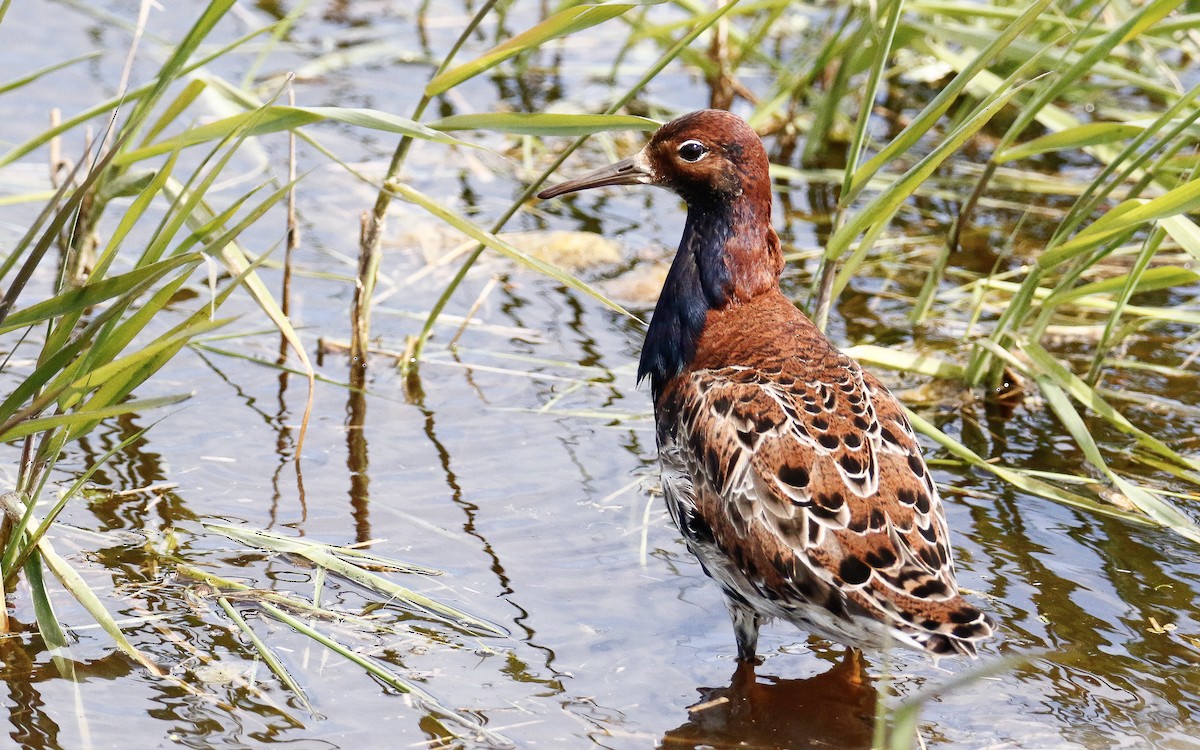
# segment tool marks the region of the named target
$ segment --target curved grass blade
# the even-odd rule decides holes
[[[387,184],[389,189],[402,198],[423,208],[442,221],[483,245],[489,247],[512,260],[568,286],[578,290],[616,311],[634,320],[640,320],[619,304],[577,277],[557,267],[529,255],[463,217],[438,204],[412,187],[397,181],[391,181]]]
[[[0,84],[0,94],[4,94],[10,91],[20,88],[33,82],[46,75],[71,66],[80,62],[91,60],[106,53],[102,50],[97,50],[51,64],[21,77]]]
[[[172,258],[118,275],[109,277],[67,290],[51,298],[12,313],[0,324],[0,334],[8,332],[49,320],[96,305],[136,290],[144,289],[176,268],[199,263],[202,258],[196,253]]]
[[[949,380],[960,380],[964,373],[963,368],[956,364],[930,356],[901,351],[877,345],[863,344],[843,349],[843,353],[857,360],[895,370],[914,373]]]
[[[856,170],[850,184],[850,190],[846,192],[840,202],[844,205],[849,205],[872,177],[885,165],[908,150],[927,134],[934,124],[950,107],[971,81],[990,64],[1031,24],[1039,19],[1042,12],[1051,4],[1052,0],[1038,0],[1033,3],[970,62],[958,72],[955,76],[887,146]]]
[[[224,139],[236,134],[248,137],[295,130],[308,125],[329,121],[453,145],[468,146],[472,145],[409,119],[378,110],[359,108],[321,107],[300,107],[281,105],[270,105],[252,111],[238,114],[192,128],[178,136],[122,153],[113,162],[123,166],[178,149]]]
[[[1175,215],[1158,220],[1161,226],[1185,251],[1195,259],[1200,260],[1200,227],[1184,215]]]
[[[1131,436],[1146,449],[1163,457],[1200,473],[1200,460],[1182,455],[1158,439],[1130,423],[1127,418],[1109,404],[1093,389],[1035,342],[1024,342],[1023,349],[1038,368],[1080,403],[1094,412],[1119,430]]]
[[[887,750],[912,750],[916,745],[919,715],[926,704],[942,695],[955,693],[980,681],[1009,671],[1040,657],[1040,652],[1007,656],[960,673],[943,682],[925,687],[904,701],[896,708],[886,712],[890,720],[889,737],[886,746]]]
[[[636,130],[649,131],[657,129],[661,123],[647,118],[629,115],[519,113],[514,112],[453,115],[426,124],[429,128],[440,131],[483,130],[522,135],[547,136],[581,136],[604,132]]]
[[[1133,229],[1143,224],[1200,209],[1200,179],[1194,179],[1179,186],[1158,197],[1148,200],[1137,198],[1122,202],[1071,238],[1038,257],[1037,262],[1041,268],[1051,268],[1084,252],[1123,232]]]
[[[968,119],[951,133],[933,150],[871,201],[831,237],[826,245],[825,258],[829,262],[838,259],[848,248],[852,240],[876,224],[886,224],[903,203],[942,163],[1000,111],[1024,86],[1005,87],[993,100],[982,103]],[[858,171],[867,170],[869,163]]]
[[[1082,124],[1027,141],[995,155],[994,159],[995,163],[1005,163],[1055,151],[1081,149],[1088,146],[1108,144],[1137,136],[1146,129],[1142,126],[1122,123],[1101,122]]]
[[[503,636],[509,634],[503,627],[441,603],[396,584],[330,552],[327,545],[309,543],[305,540],[290,538],[263,531],[209,524],[205,524],[206,528],[247,545],[302,557],[316,565],[397,600],[403,601],[449,624],[493,635]]]
[[[1099,295],[1104,295],[1122,292],[1129,285],[1128,294],[1139,293],[1190,285],[1200,281],[1200,274],[1190,269],[1176,266],[1160,266],[1144,270],[1135,278],[1128,273],[1072,288],[1057,290],[1044,300],[1043,307],[1052,307],[1072,300]]]
[[[369,673],[398,691],[409,694],[417,701],[422,708],[436,718],[466,727],[492,743],[505,747],[512,747],[512,743],[506,738],[487,729],[477,722],[446,707],[429,693],[412,683],[402,678],[393,671],[358,653],[353,649],[321,633],[299,619],[265,601],[258,603],[266,612],[298,632],[312,639],[361,667]]]
[[[586,29],[620,15],[633,8],[637,5],[615,3],[595,5],[579,5],[559,11],[543,21],[498,45],[472,61],[462,64],[444,72],[430,80],[425,89],[425,97],[436,96],[473,77],[528,49],[534,48],[548,41]]]
[[[72,427],[115,416],[172,405],[190,398],[192,393],[133,400],[114,405],[25,420],[11,426],[5,425],[0,431],[0,439],[6,442],[47,430],[56,429],[60,427]]]
[[[109,634],[120,650],[127,654],[156,676],[163,676],[164,672],[151,660],[129,642],[113,618],[83,579],[66,560],[59,556],[47,539],[41,538],[35,543],[41,559],[65,588],[89,613],[96,622]],[[9,492],[0,497],[0,510],[15,522],[19,522],[26,514],[24,505],[17,493]],[[32,525],[41,525],[36,516],[29,514]]]
[[[844,195],[849,192],[863,152],[871,119],[870,115],[875,104],[883,74],[889,60],[892,46],[894,42],[901,11],[904,4],[903,0],[892,0],[882,33],[877,33],[875,42],[880,48],[874,53],[868,81],[864,91],[853,137],[848,151],[846,168],[843,175],[842,190]]]
[[[241,631],[251,642],[257,652],[271,670],[289,690],[293,692],[301,702],[304,708],[311,713],[316,713],[304,690],[288,671],[285,666],[270,648],[257,634],[231,604],[225,596],[218,596],[217,601],[219,605]]]
[[[1005,482],[1027,493],[1074,508],[1119,519],[1142,526],[1155,526],[1155,522],[1143,515],[1119,510],[1082,495],[1068,491],[1020,470],[985,460],[965,446],[947,435],[935,426],[908,408],[902,407],[915,429],[932,439],[951,454],[973,467],[993,474]]]
[[[1200,543],[1200,527],[1166,501],[1138,487],[1116,474],[1107,464],[1087,427],[1063,390],[1047,376],[1043,375],[1035,379],[1041,393],[1055,414],[1082,450],[1086,459],[1129,499],[1132,504],[1161,525],[1194,542]]]

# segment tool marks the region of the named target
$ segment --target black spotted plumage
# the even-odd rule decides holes
[[[782,294],[777,283],[784,262],[772,224],[767,156],[758,137],[739,117],[707,109],[663,125],[639,155],[542,193],[542,198],[605,184],[652,184],[674,190],[689,204],[685,231],[650,326],[638,373],[651,381],[665,497],[672,518],[709,575],[719,582],[729,606],[741,660],[754,660],[759,627],[764,620],[777,617],[853,647],[903,645],[934,654],[975,654],[975,644],[994,632],[989,618],[959,595],[941,502],[904,411],[880,382],[839,351]]]

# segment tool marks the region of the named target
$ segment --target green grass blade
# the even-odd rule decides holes
[[[963,368],[956,364],[930,356],[901,351],[877,345],[863,344],[844,349],[843,352],[856,360],[898,371],[910,372],[942,379],[957,381],[963,377]]]
[[[440,131],[483,130],[513,134],[541,136],[579,136],[611,131],[653,131],[661,124],[648,118],[626,115],[556,114],[534,113],[483,113],[454,115],[427,123],[429,128]]]
[[[180,92],[164,109],[143,135],[141,145],[146,146],[152,141],[169,125],[176,120],[207,88],[207,82],[201,78],[192,78]]]
[[[993,42],[983,49],[964,67],[956,75],[888,145],[864,164],[855,172],[850,189],[839,201],[844,205],[849,205],[872,177],[885,165],[906,152],[925,136],[971,82],[1006,49],[1008,45],[1040,17],[1042,12],[1051,4],[1052,0],[1038,0],[1028,6],[1022,14],[997,35]]]
[[[874,225],[887,223],[904,202],[944,161],[981,128],[1019,92],[1022,87],[1007,87],[992,101],[983,103],[970,117],[951,133],[933,150],[860,210],[842,227],[831,236],[825,249],[825,258],[832,261],[840,257],[850,245],[851,241]]]
[[[605,110],[605,114],[615,114],[627,105],[674,60],[700,36],[736,7],[738,0],[733,0],[704,15],[695,18],[690,28],[651,65],[636,82]],[[455,275],[443,290],[429,313],[413,348],[412,362],[420,362],[425,345],[439,317],[485,246],[482,242],[461,265]],[[536,192],[542,183],[577,149],[583,144],[585,137],[579,137],[563,151],[539,177],[529,184],[509,207],[491,226],[489,231],[493,234],[500,231],[505,225]],[[407,373],[407,363],[401,367]]]
[[[388,188],[401,198],[421,207],[442,221],[483,245],[492,249],[520,264],[545,275],[565,285],[578,290],[627,317],[637,320],[636,316],[581,279],[557,267],[529,255],[463,217],[447,209],[413,188],[401,182],[393,181],[388,183]]]
[[[29,586],[37,625],[47,649],[52,650],[67,647],[69,643],[55,612],[46,586],[41,557],[31,555],[22,566],[26,581]]]
[[[0,441],[6,442],[37,433],[62,427],[70,427],[115,416],[173,405],[189,398],[191,394],[179,394],[177,395],[131,400],[123,403],[99,408],[25,420],[11,426],[6,425],[0,429]]]
[[[1163,526],[1194,542],[1200,542],[1200,527],[1163,499],[1152,494],[1120,477],[1108,467],[1086,424],[1074,408],[1065,392],[1046,375],[1036,379],[1040,391],[1055,414],[1082,450],[1088,462],[1110,480],[1129,500],[1137,508]]]
[[[1100,515],[1116,518],[1142,526],[1154,526],[1154,522],[1140,514],[1126,512],[1054,485],[1019,470],[986,460],[944,433],[935,426],[905,406],[905,412],[916,430],[932,439],[954,456],[974,468],[989,472],[1020,490],[1070,507]]]
[[[1200,179],[1194,179],[1179,186],[1158,197],[1149,200],[1133,199],[1121,203],[1070,239],[1038,257],[1037,264],[1043,268],[1051,268],[1088,250],[1119,234],[1135,228],[1146,223],[1193,211],[1200,207]]]
[[[618,16],[635,7],[635,4],[612,3],[596,5],[581,5],[565,8],[532,27],[508,39],[472,61],[459,65],[436,76],[428,82],[424,92],[426,97],[436,96],[526,50],[535,48],[548,41],[586,29]]]
[[[1020,110],[1017,117],[996,147],[997,153],[1003,153],[1025,130],[1036,118],[1052,129],[1062,129],[1046,122],[1043,118],[1050,104],[1064,95],[1079,79],[1105,60],[1116,47],[1129,41],[1164,17],[1180,4],[1183,0],[1151,0],[1128,17],[1125,22],[1107,32],[1071,64],[1042,86]]]
[[[500,626],[443,604],[396,584],[328,551],[328,545],[310,544],[306,540],[290,538],[264,531],[208,524],[206,528],[247,545],[300,556],[321,567],[381,593],[392,599],[406,602],[450,624],[499,636],[507,635],[507,631]]]
[[[284,665],[270,648],[257,634],[231,604],[225,596],[218,596],[216,601],[243,634],[250,640],[256,651],[271,670],[280,680],[284,686],[295,694],[305,709],[311,713],[315,711],[304,690],[288,671]]]
[[[1018,160],[1056,151],[1080,149],[1090,146],[1108,144],[1137,136],[1146,129],[1142,126],[1120,123],[1103,122],[1101,123],[1088,123],[1068,128],[1039,137],[1010,148],[995,155],[994,162],[1001,163]]]
[[[1190,255],[1200,262],[1200,226],[1181,214],[1160,219],[1159,223],[1168,234]]]
[[[133,109],[125,126],[127,132],[135,132],[165,92],[185,71],[188,60],[226,14],[233,7],[235,0],[212,0],[190,28],[183,38],[172,50],[171,54],[160,68],[156,77],[148,91],[144,94],[136,97]]]
[[[0,334],[40,323],[90,307],[146,287],[175,269],[199,263],[201,259],[198,253],[170,259],[122,274],[88,283],[83,286],[70,289],[51,298],[14,312],[0,326]]]
[[[872,119],[871,115],[875,104],[883,74],[889,60],[904,3],[903,0],[891,0],[884,28],[881,33],[875,35],[874,43],[879,47],[874,54],[867,84],[863,92],[863,97],[856,123],[854,134],[849,148],[842,186],[843,195],[850,191],[866,142],[868,130]]]
[[[44,67],[33,72],[4,83],[0,84],[0,94],[4,94],[32,83],[44,76],[79,63],[94,59],[104,54],[102,49],[76,56]]]
[[[83,579],[66,560],[57,554],[48,540],[44,538],[37,541],[37,548],[43,562],[72,596],[87,610],[92,617],[111,637],[119,649],[141,664],[153,674],[161,676],[163,673],[157,665],[131,644],[121,631],[113,618]],[[26,514],[23,505],[16,493],[6,493],[0,500],[3,512],[16,522]],[[34,524],[38,523],[36,517],[31,517]]]
[[[26,543],[21,550],[13,549],[4,550],[3,569],[7,570],[16,565],[21,565],[36,547],[36,542],[45,536],[56,519],[72,498],[78,495],[93,475],[106,464],[111,458],[138,441],[144,436],[148,428],[136,431],[108,449],[103,455],[92,461],[90,465],[53,504],[46,512],[39,525],[28,534]],[[21,528],[27,528],[32,520],[34,505],[31,504],[21,522]]]
[[[1196,471],[1200,471],[1200,459],[1183,456],[1156,438],[1133,425],[1118,411],[1101,398],[1098,393],[1035,342],[1025,342],[1024,351],[1040,370],[1051,378],[1077,401],[1097,414],[1119,430],[1133,437],[1142,447],[1163,457]]]
[[[406,118],[376,110],[357,108],[319,107],[298,107],[273,105],[228,117],[189,129],[181,135],[122,153],[113,162],[122,166],[182,148],[226,139],[233,135],[256,136],[289,131],[320,122],[335,122],[447,144],[466,146],[471,145]]]
[[[1190,285],[1200,281],[1200,274],[1187,268],[1172,266],[1158,266],[1146,270],[1135,276],[1127,273],[1068,289],[1061,289],[1048,296],[1042,304],[1046,307],[1051,307],[1076,299],[1118,293],[1129,287],[1128,294],[1139,293]]]

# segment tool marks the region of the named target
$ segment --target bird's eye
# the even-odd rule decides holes
[[[698,161],[707,154],[708,150],[700,141],[694,140],[689,140],[682,143],[678,150],[679,156],[685,161],[693,163]]]

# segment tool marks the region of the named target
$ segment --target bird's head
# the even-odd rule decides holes
[[[770,203],[770,186],[767,155],[759,137],[741,117],[722,110],[702,110],[685,115],[662,126],[638,154],[542,191],[538,197],[544,199],[591,188],[614,185],[649,184],[672,190],[692,205],[714,201],[731,203],[748,193],[755,199]]]

